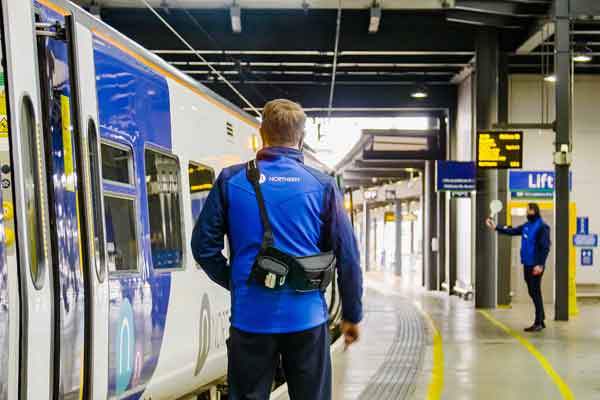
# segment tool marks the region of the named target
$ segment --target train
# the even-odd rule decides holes
[[[91,399],[177,399],[208,391],[213,394],[226,375],[226,343],[229,327],[229,293],[210,281],[192,258],[189,246],[193,225],[216,176],[223,167],[253,158],[261,140],[257,134],[258,120],[67,0],[3,0],[1,11],[2,69],[0,79],[0,176],[3,211],[0,217],[0,400]],[[326,292],[332,328],[340,322],[340,301],[333,286]],[[326,168],[308,151],[306,161],[320,169]]]

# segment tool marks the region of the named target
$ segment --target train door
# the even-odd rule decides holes
[[[49,189],[48,194],[52,251],[52,273],[54,293],[54,364],[53,391],[54,399],[80,399],[85,396],[88,380],[87,373],[91,369],[85,365],[89,360],[89,336],[90,322],[88,318],[86,295],[89,291],[87,246],[84,240],[87,228],[85,213],[86,207],[81,181],[88,178],[81,172],[81,156],[79,114],[73,51],[73,21],[69,12],[42,0],[34,2],[37,31],[37,51],[42,110],[42,125],[46,158],[46,178]]]
[[[51,260],[47,194],[45,175],[45,155],[42,149],[42,138],[40,124],[42,114],[37,76],[35,33],[32,2],[20,0],[2,0],[2,29],[0,34],[2,41],[2,86],[0,90],[0,178],[4,212],[0,227],[4,237],[0,245],[3,254],[0,258],[0,299],[0,372],[2,384],[0,399],[50,399],[53,369],[52,350],[53,290],[50,270]]]

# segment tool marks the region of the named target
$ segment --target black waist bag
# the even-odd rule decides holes
[[[268,217],[263,195],[260,186],[260,173],[256,160],[251,160],[247,166],[247,176],[253,187],[256,195],[264,232],[260,251],[253,265],[248,282],[255,282],[265,287],[276,290],[282,288],[286,283],[298,292],[305,292],[317,290],[325,290],[331,282],[336,260],[332,251],[304,257],[295,257],[274,247],[273,232]]]

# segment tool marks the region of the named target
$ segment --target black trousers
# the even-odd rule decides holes
[[[524,277],[527,284],[529,294],[534,304],[535,308],[535,323],[539,324],[543,323],[545,319],[544,306],[541,289],[541,284],[543,273],[537,275],[533,275],[533,267],[527,267],[527,265],[524,269]]]
[[[328,324],[326,323],[315,328],[299,332],[279,334],[260,334],[244,332],[234,328],[230,328],[230,336],[227,343],[228,351],[228,376],[229,400],[265,400],[269,399],[276,368],[281,360],[288,386],[288,390],[291,400],[331,400],[331,374],[330,345]]]

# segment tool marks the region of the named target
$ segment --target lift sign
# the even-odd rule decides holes
[[[522,168],[523,150],[523,132],[519,131],[479,131],[477,137],[477,167],[487,169],[506,169],[511,168],[518,169]]]

